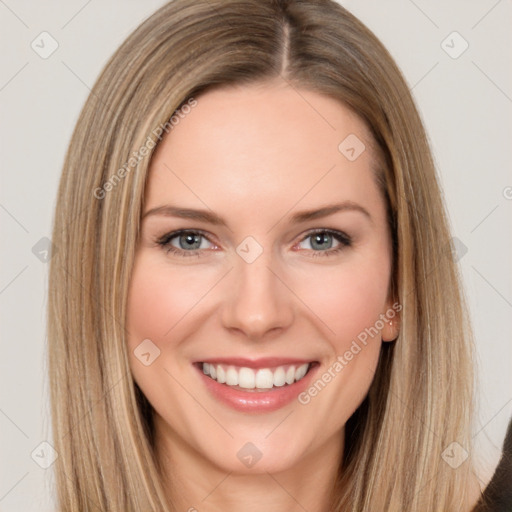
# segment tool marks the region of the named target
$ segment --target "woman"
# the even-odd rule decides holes
[[[81,113],[67,155],[59,191],[53,239],[59,250],[50,263],[49,353],[54,440],[58,454],[56,474],[60,510],[153,510],[468,511],[480,496],[471,458],[472,378],[471,339],[440,192],[424,130],[405,81],[387,51],[366,27],[331,0],[295,1],[174,1],[161,8],[132,34],[107,64]]]

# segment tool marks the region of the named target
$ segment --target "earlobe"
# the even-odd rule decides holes
[[[395,341],[398,337],[400,330],[400,319],[398,315],[395,318],[387,320],[381,332],[382,341],[387,342]]]

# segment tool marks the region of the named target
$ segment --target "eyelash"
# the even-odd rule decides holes
[[[189,251],[182,250],[175,247],[170,244],[171,240],[179,236],[186,234],[199,235],[211,242],[204,232],[200,230],[178,230],[166,234],[156,240],[156,243],[164,249],[168,253],[172,253],[179,256],[189,257],[193,256],[200,257],[201,248]],[[344,249],[352,245],[352,240],[350,236],[342,232],[329,229],[316,229],[311,231],[300,240],[300,243],[317,234],[330,234],[335,240],[339,242],[339,246],[333,249],[329,249],[325,251],[316,251],[312,249],[308,249],[312,252],[311,257],[328,256],[336,255]]]

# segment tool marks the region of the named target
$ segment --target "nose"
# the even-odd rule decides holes
[[[271,256],[264,251],[262,255],[252,263],[248,263],[238,256],[235,260],[235,267],[230,274],[230,278],[225,284],[225,298],[223,302],[221,315],[223,326],[230,331],[240,334],[253,341],[261,340],[273,333],[283,332],[290,326],[294,319],[293,302],[293,293],[287,286],[276,265],[272,265]]]

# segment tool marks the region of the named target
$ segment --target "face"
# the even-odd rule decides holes
[[[391,247],[384,200],[375,181],[375,162],[370,135],[361,120],[339,102],[317,93],[294,89],[280,82],[212,90],[198,97],[197,102],[162,141],[151,161],[140,236],[128,299],[129,356],[133,376],[154,409],[157,438],[162,448],[177,458],[182,454],[230,472],[275,472],[299,466],[331,447],[330,453],[341,454],[344,426],[366,395],[374,375],[382,342],[395,337],[393,300],[388,296],[391,266]]]

